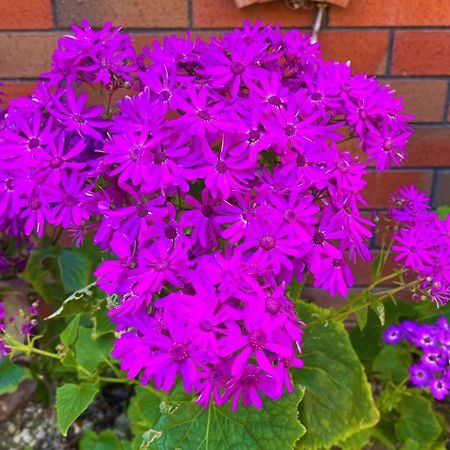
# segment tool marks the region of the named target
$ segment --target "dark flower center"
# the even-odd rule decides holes
[[[161,148],[160,150],[157,150],[153,152],[153,160],[154,164],[159,165],[163,164],[167,159],[164,149]]]
[[[147,216],[149,212],[145,204],[143,203],[139,203],[136,207],[136,214],[140,217],[142,218]]]
[[[236,61],[238,62],[233,62],[231,66],[231,72],[235,75],[240,75],[244,72],[245,68],[245,66],[242,62]]]
[[[202,330],[206,332],[208,332],[212,331],[213,327],[213,325],[211,321],[206,319],[204,320],[202,320],[199,325]]]
[[[276,240],[274,236],[268,234],[261,236],[259,243],[260,247],[264,250],[269,251],[276,247],[275,246],[276,244]]]
[[[198,110],[197,112],[197,116],[201,119],[205,121],[210,121],[212,118],[211,114],[208,111],[204,110]]]
[[[66,194],[64,198],[64,205],[68,207],[72,207],[76,205],[78,203],[77,199],[74,195],[69,193],[70,194]]]
[[[350,166],[348,162],[349,161],[347,161],[343,159],[339,159],[337,163],[337,166],[340,171],[344,173],[348,172]]]
[[[323,95],[319,92],[316,92],[311,94],[311,100],[315,102],[318,102],[322,100],[323,99]]]
[[[9,178],[5,180],[5,186],[6,190],[11,191],[13,190],[13,179],[11,178]]]
[[[35,194],[32,194],[30,198],[28,204],[31,210],[36,210],[40,209],[42,204],[41,203],[39,196]]]
[[[82,115],[78,114],[73,114],[72,116],[72,120],[76,123],[80,125],[84,125],[86,122],[86,121]]]
[[[298,167],[304,167],[307,163],[307,161],[303,154],[299,154],[296,159],[296,163]]]
[[[408,252],[411,253],[416,253],[417,249],[418,248],[414,245],[410,245],[408,248]]]
[[[248,132],[248,142],[253,143],[257,142],[261,137],[261,133],[258,129],[254,129]]]
[[[40,139],[35,137],[30,139],[29,139],[28,143],[28,147],[31,151],[32,150],[40,146]]]
[[[134,145],[136,146],[133,146],[129,149],[128,154],[131,161],[136,162],[137,162],[141,155],[142,150],[142,146],[138,145]]]
[[[202,214],[205,218],[209,218],[213,215],[214,211],[213,207],[210,205],[204,205],[202,209]]]
[[[222,175],[226,173],[227,169],[225,162],[219,160],[216,164],[216,171],[220,174]]]
[[[258,377],[256,374],[252,373],[245,373],[241,378],[240,380],[241,384],[245,386],[249,386],[256,385],[258,382]]]
[[[361,120],[366,120],[368,116],[366,111],[364,109],[360,108],[358,110],[358,114]]]
[[[333,259],[332,263],[335,268],[341,268],[342,264],[342,260],[338,259]]]
[[[159,94],[160,98],[165,102],[166,102],[170,99],[172,95],[171,91],[164,89]]]
[[[165,237],[168,239],[174,239],[178,237],[178,233],[176,228],[173,225],[169,225],[165,228],[164,233]]]
[[[169,261],[166,259],[161,259],[159,260],[153,264],[152,265],[153,270],[159,272],[161,272],[167,270],[169,267]]]
[[[392,151],[394,147],[393,140],[391,138],[387,138],[384,142],[383,146],[383,150],[386,152],[388,152]]]
[[[280,97],[273,95],[267,99],[267,102],[272,106],[279,107],[282,105],[282,101]]]
[[[290,137],[294,136],[296,132],[296,127],[293,125],[295,124],[290,123],[289,125],[288,123],[284,130],[286,136]]]
[[[264,348],[267,341],[266,333],[262,330],[258,330],[253,332],[252,332],[249,337],[249,342],[253,350],[260,350]]]
[[[268,297],[266,300],[266,309],[270,314],[274,314],[278,313],[281,308],[280,302],[275,298],[273,297]]]
[[[49,164],[52,169],[57,169],[61,167],[63,163],[63,159],[61,157],[57,156],[51,160]]]
[[[323,232],[318,231],[316,232],[315,232],[312,238],[313,243],[316,245],[323,245],[323,244],[325,240],[325,236]]]
[[[186,344],[182,343],[174,342],[171,346],[169,350],[169,356],[174,362],[181,363],[185,361],[189,356],[189,353],[188,348]]]
[[[293,210],[288,210],[284,213],[284,217],[287,222],[295,222],[297,219],[296,212]]]

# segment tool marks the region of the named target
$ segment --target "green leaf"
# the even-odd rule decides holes
[[[76,315],[69,323],[63,331],[61,332],[60,337],[61,341],[67,346],[71,345],[76,341],[78,333],[78,329],[80,324],[80,315]]]
[[[26,379],[31,377],[30,372],[25,368],[21,366],[14,364],[8,357],[0,358],[0,395],[14,392],[22,382]]]
[[[101,336],[105,334],[114,333],[116,327],[107,314],[108,310],[106,306],[106,301],[103,301],[101,305],[98,310],[94,313],[93,317],[94,323],[94,333],[93,333],[95,337]]]
[[[46,318],[46,320],[51,319],[65,317],[71,317],[77,314],[82,314],[91,313],[98,308],[95,292],[96,283],[94,282],[75,292],[65,299],[60,307],[56,311]]]
[[[349,305],[355,312],[356,317],[358,326],[361,331],[366,327],[368,315],[368,307],[366,297],[364,294],[356,294],[358,295],[349,294],[348,299]]]
[[[117,437],[112,431],[108,430],[102,431],[98,434],[91,430],[87,430],[84,434],[80,442],[80,450],[122,450],[123,446]]]
[[[99,390],[95,385],[84,383],[79,385],[71,384],[66,384],[58,388],[56,394],[56,409],[57,421],[60,431],[65,437],[69,428],[73,423],[88,407],[93,401]]]
[[[292,373],[296,382],[305,386],[306,390],[304,398],[300,406],[300,419],[308,431],[299,441],[298,448],[317,449],[324,447],[329,448],[348,438],[353,434],[367,428],[374,426],[379,421],[379,414],[372,396],[371,389],[362,366],[351,344],[348,334],[341,322],[327,320],[321,323],[306,328],[303,339],[303,355],[304,367]],[[299,301],[299,318],[307,323],[315,320],[326,317],[326,311],[314,305]]]
[[[77,250],[62,249],[55,246],[45,246],[39,248],[32,252],[27,262],[25,269],[20,276],[27,281],[40,296],[46,301],[53,304],[62,300],[74,292],[80,289],[88,283],[91,275],[92,263],[84,254]]]
[[[75,250],[63,249],[60,254],[59,259],[61,267],[62,279],[66,292],[70,294],[82,288],[88,284],[91,270],[91,264],[88,258],[81,253]]]
[[[80,365],[92,373],[104,359],[108,357],[112,349],[114,338],[114,334],[111,333],[100,336],[96,339],[93,335],[93,328],[89,328],[80,326],[78,332],[78,337],[75,345],[76,359],[79,365]]]
[[[364,448],[369,442],[371,438],[372,432],[372,428],[367,428],[369,429],[364,429],[353,434],[344,441],[339,444],[339,447],[343,450],[360,450]]]
[[[163,401],[154,394],[137,389],[137,394],[130,406],[129,415],[134,433],[140,434],[133,443],[133,448],[151,448],[163,450],[180,448],[184,450],[201,450],[232,449],[248,450],[261,449],[291,450],[299,437],[305,433],[305,429],[298,420],[297,407],[303,396],[304,389],[297,387],[293,395],[286,395],[279,401],[264,400],[264,409],[258,410],[252,407],[248,408],[240,407],[233,413],[229,404],[218,408],[212,405],[206,410],[192,402],[189,397],[183,396],[179,399]]]
[[[41,247],[32,252],[29,257],[25,269],[19,276],[28,282],[39,296],[49,303],[59,302],[66,297],[66,292],[62,280],[61,269],[58,260],[59,249],[54,247]]]
[[[442,206],[437,208],[437,212],[441,220],[445,220],[450,213],[450,206]]]
[[[404,448],[408,448],[413,449],[413,443],[417,443],[419,449],[424,450],[431,449],[439,438],[442,431],[439,421],[432,408],[432,403],[416,393],[410,395],[404,396],[398,407],[398,411],[400,414],[400,418],[395,424],[396,435],[400,442],[405,444]]]
[[[373,369],[380,379],[390,379],[397,382],[400,382],[408,377],[408,369],[412,361],[410,352],[406,349],[400,346],[388,345],[382,349],[376,357],[373,363]]]
[[[369,294],[370,302],[370,306],[377,316],[379,320],[381,325],[384,326],[385,322],[385,307],[384,303],[380,299],[373,295]]]

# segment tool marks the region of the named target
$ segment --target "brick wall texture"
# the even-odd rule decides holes
[[[409,144],[409,157],[405,165],[386,174],[369,173],[366,195],[370,207],[384,209],[389,192],[405,183],[415,183],[430,194],[435,206],[450,203],[450,0],[350,0],[348,8],[329,7],[319,37],[326,59],[351,62],[355,72],[363,71],[378,76],[382,81],[394,87],[405,100],[406,112],[415,115],[415,133]],[[71,23],[86,18],[95,26],[100,26],[107,20],[123,25],[133,34],[138,48],[166,34],[191,29],[196,34],[210,35],[240,26],[245,18],[254,21],[258,19],[287,28],[298,27],[306,31],[311,30],[315,14],[315,9],[295,11],[288,9],[282,1],[255,5],[238,10],[233,0],[0,0],[0,80],[5,84],[2,88],[8,98],[31,93],[35,79],[49,67],[51,53],[58,37],[68,31]]]

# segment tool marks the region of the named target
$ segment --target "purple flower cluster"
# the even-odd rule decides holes
[[[430,211],[430,201],[426,194],[419,192],[413,185],[401,189],[391,197],[392,205],[390,211],[390,216],[399,223],[399,227],[394,236],[394,244],[392,248],[396,255],[395,261],[402,263],[407,270],[418,280],[419,284],[414,295],[414,299],[430,298],[439,305],[446,303],[450,300],[450,216],[443,220],[439,218],[438,214]]]
[[[359,258],[370,259],[367,243],[374,223],[360,215],[366,163],[351,155],[345,143],[352,137],[380,171],[404,160],[406,140],[411,133],[400,99],[394,97],[394,91],[366,75],[352,75],[349,65],[323,61],[318,45],[296,30],[283,33],[277,28],[248,25],[207,42],[170,36],[135,58],[130,38],[107,26],[94,32],[85,21],[82,28],[74,26],[75,36],[63,36],[53,57],[53,66],[31,99],[13,101],[6,116],[6,127],[0,134],[0,229],[13,233],[22,230],[42,235],[45,223],[70,229],[79,243],[89,227],[96,227],[94,242],[118,257],[102,263],[96,272],[99,286],[120,298],[111,315],[121,333],[113,352],[130,378],[141,377],[143,384],[152,380],[159,389],[170,390],[180,375],[186,391],[199,393],[198,402],[207,407],[209,400],[262,407],[261,392],[273,399],[292,389],[288,368],[302,366],[299,354],[303,329],[285,289],[294,279],[301,283],[310,272],[316,286],[345,296],[354,279],[349,264]],[[104,107],[92,105],[85,89],[98,86],[106,100]],[[112,103],[112,94],[119,88],[130,88],[134,94]]]
[[[392,325],[385,331],[384,340],[390,344],[396,344],[404,340],[416,347],[417,351],[415,363],[409,369],[411,383],[420,388],[428,388],[433,397],[438,400],[442,400],[450,395],[450,325],[445,317],[440,317],[435,324],[420,324],[410,321],[405,321],[397,325]]]
[[[26,338],[31,337],[36,326],[37,326],[38,322],[34,317],[38,315],[39,301],[35,301],[29,307],[27,311],[21,310],[18,311],[16,316],[8,314],[4,306],[4,302],[0,302],[0,358],[9,354],[11,350],[6,341],[5,335],[9,328],[14,327],[15,329],[15,334],[20,335]]]
[[[52,71],[42,76],[49,80],[39,83],[31,98],[22,98],[12,101],[3,118],[0,129],[0,231],[15,235],[23,232],[28,235],[35,231],[39,237],[43,236],[45,224],[67,228],[79,229],[94,214],[98,214],[97,201],[92,191],[98,179],[99,154],[112,122],[104,119],[109,111],[102,106],[91,106],[87,92],[83,91],[88,86],[95,91],[103,87],[108,100],[119,87],[130,86],[130,71],[136,71],[136,61],[130,37],[119,33],[120,28],[112,29],[109,23],[100,31],[94,31],[83,21],[83,28],[74,26],[75,35],[62,37],[53,56]]]

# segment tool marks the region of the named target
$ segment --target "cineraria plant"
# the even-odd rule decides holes
[[[271,400],[290,401],[286,393],[294,393],[294,409],[306,387],[302,419],[308,431],[303,446],[327,447],[377,423],[377,413],[362,367],[339,321],[355,311],[361,329],[366,325],[369,305],[384,322],[383,301],[410,287],[414,301],[429,299],[438,306],[448,302],[450,281],[449,224],[429,211],[428,198],[409,186],[395,195],[389,217],[397,224],[392,242],[381,250],[370,286],[340,309],[324,311],[300,301],[297,288],[306,281],[333,296],[347,297],[354,282],[352,265],[371,260],[370,241],[379,218],[363,214],[367,205],[362,194],[369,165],[382,172],[406,159],[406,143],[412,131],[394,90],[363,74],[352,74],[350,65],[322,60],[319,46],[296,30],[283,32],[277,27],[248,25],[208,41],[171,36],[136,55],[131,37],[109,24],[95,32],[85,20],[59,41],[50,72],[43,74],[32,96],[13,100],[2,114],[0,138],[0,229],[4,237],[18,243],[19,257],[32,252],[23,276],[44,300],[56,300],[46,278],[32,272],[36,264],[55,275],[52,257],[57,259],[62,291],[72,295],[52,317],[71,319],[62,334],[59,354],[39,348],[38,339],[15,340],[6,332],[0,348],[4,354],[30,353],[66,361],[66,368],[76,367],[81,384],[61,386],[56,404],[63,434],[98,392],[86,382],[127,382],[143,386],[142,391],[166,402],[179,394],[178,378],[186,394],[208,411],[208,431],[211,408],[229,404],[238,417],[250,405],[260,409]],[[337,425],[335,435],[319,437],[317,419],[311,414],[314,389],[325,390],[307,357],[322,334],[344,339],[343,364],[355,368],[347,391],[361,385],[352,401],[366,402],[364,419],[352,425],[357,415]],[[175,449],[180,442],[167,431],[164,422],[151,423],[149,442]],[[87,306],[83,299],[102,295],[92,286],[73,294],[91,279],[75,271],[95,266],[96,285],[109,297]],[[19,271],[5,240],[2,270],[11,278]],[[77,249],[49,250],[65,230]],[[79,354],[84,348],[80,339],[90,343],[100,357],[95,365]],[[64,414],[64,403],[84,395],[88,401],[70,414]],[[403,266],[388,276],[383,270],[390,251]],[[282,447],[290,448],[305,430],[298,423]],[[110,347],[97,339],[115,336],[111,356],[119,361],[121,371],[107,355]],[[357,139],[363,159],[351,153],[348,141]],[[380,284],[397,279],[398,285],[379,291]],[[87,313],[92,326],[80,325],[80,317]],[[105,359],[108,365],[106,374],[96,367]],[[116,333],[104,313],[107,305]],[[45,253],[35,253],[42,241]],[[248,415],[249,426],[257,416]],[[338,390],[338,396],[353,395]]]

